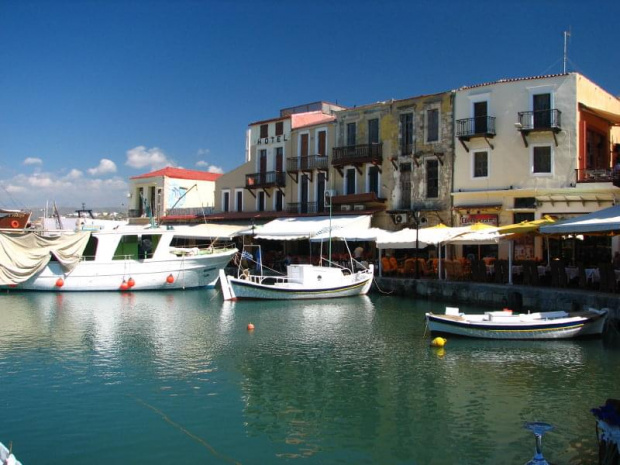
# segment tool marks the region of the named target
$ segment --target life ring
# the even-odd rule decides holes
[[[12,220],[10,223],[11,228],[14,228],[15,229],[19,227],[19,222],[16,220]]]

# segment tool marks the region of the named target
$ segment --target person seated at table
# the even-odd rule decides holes
[[[613,268],[617,270],[620,269],[620,252],[615,252],[612,262],[613,264]]]

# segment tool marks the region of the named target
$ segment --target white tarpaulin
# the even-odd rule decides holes
[[[591,233],[620,232],[620,206],[614,206],[584,215],[566,220],[559,221],[551,225],[541,226],[539,230],[542,234],[578,234]]]
[[[380,234],[384,233],[386,231],[379,228],[371,228],[365,229],[354,226],[352,226],[333,231],[331,235],[332,240],[362,241],[376,241]],[[311,241],[316,242],[328,240],[330,236],[329,232],[325,232],[312,237]]]
[[[0,234],[0,285],[6,285],[17,284],[25,281],[45,268],[53,254],[67,272],[73,269],[79,262],[90,236],[89,232],[68,233],[52,237],[42,236],[34,232],[20,233]]]
[[[414,229],[406,228],[402,230],[393,232],[389,231],[384,231],[378,235],[376,242],[379,249],[393,249],[412,248],[416,248],[416,230]],[[421,234],[418,239],[418,248],[423,248],[427,247],[428,243],[422,240],[421,241]]]
[[[369,228],[371,219],[370,215],[359,215],[353,216],[323,217],[300,217],[280,218],[272,221],[258,228],[256,232],[256,239],[277,240],[298,240],[311,238],[325,234],[328,238],[331,227],[332,237],[336,235],[338,231],[343,229],[363,231]]]

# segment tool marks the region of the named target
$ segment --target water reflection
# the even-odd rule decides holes
[[[445,304],[375,296],[312,302],[225,302],[213,291],[187,291],[170,293],[10,294],[2,297],[0,343],[0,397],[7,400],[5,431],[39,432],[40,437],[24,439],[45,458],[44,443],[56,423],[63,423],[65,434],[92,434],[71,444],[85,456],[118,422],[118,415],[141,426],[114,440],[127,445],[129,455],[135,450],[134,461],[174,459],[183,463],[197,462],[190,445],[175,448],[176,454],[168,457],[167,441],[178,441],[179,430],[170,431],[161,419],[167,417],[227,456],[244,463],[265,463],[303,458],[309,463],[523,463],[531,457],[531,436],[521,428],[524,421],[543,420],[558,426],[545,441],[545,456],[556,463],[589,463],[582,458],[597,449],[589,410],[613,395],[620,380],[618,352],[606,352],[599,341],[482,341],[450,339],[444,349],[431,348],[424,334],[424,311],[442,311]],[[249,321],[255,325],[255,331],[246,331]],[[97,424],[89,418],[97,411]],[[53,396],[43,402],[36,397]]]

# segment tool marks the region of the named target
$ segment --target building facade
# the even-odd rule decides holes
[[[222,174],[169,167],[160,170],[136,176],[130,178],[128,198],[128,217],[134,222],[147,221],[151,216],[161,222],[190,222],[199,216],[201,217],[212,212],[215,202],[215,189],[216,181]]]
[[[478,222],[501,225],[542,218],[546,215],[563,218],[584,214],[615,204],[620,191],[612,182],[612,169],[615,163],[614,155],[619,146],[620,101],[578,73],[555,75],[500,81],[458,89],[455,96],[455,152],[453,197],[455,226]],[[542,256],[542,240],[518,245],[514,259],[530,259]],[[499,255],[507,255],[507,247],[502,247]]]

